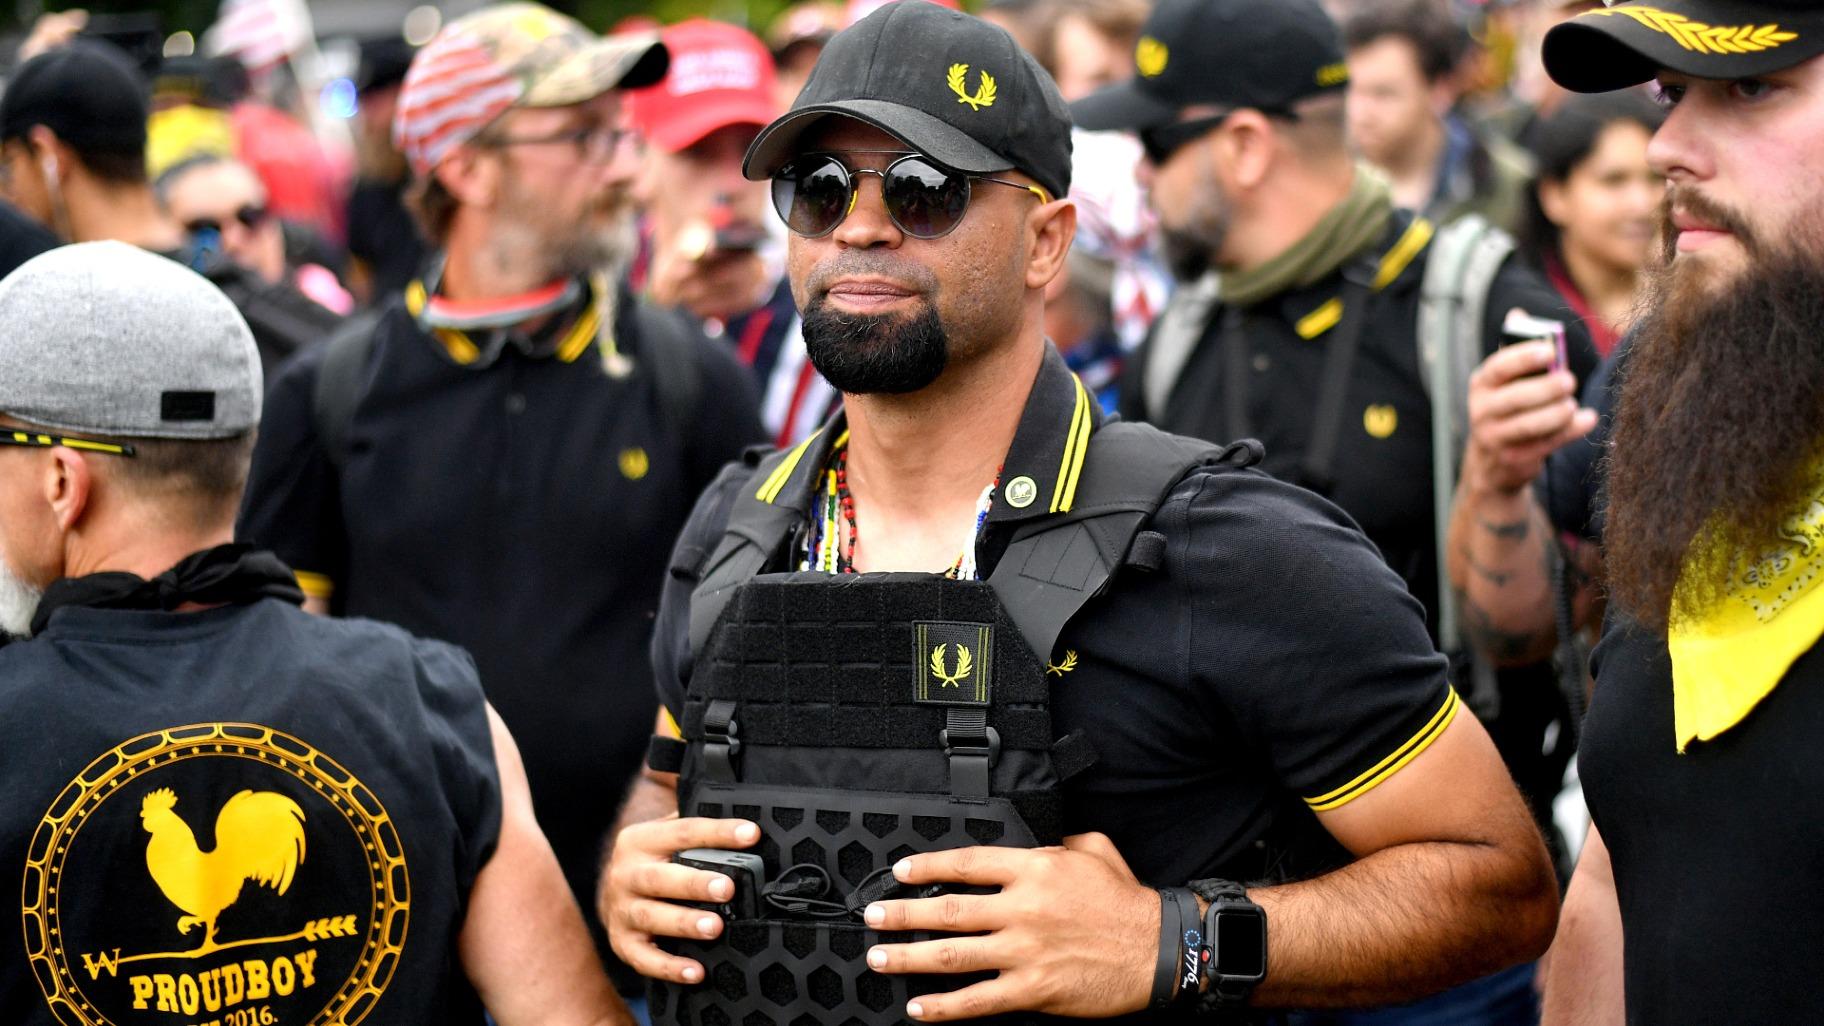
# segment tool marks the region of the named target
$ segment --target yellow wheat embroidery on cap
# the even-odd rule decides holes
[[[957,62],[949,67],[947,80],[949,87],[959,98],[958,102],[970,105],[973,110],[979,110],[993,105],[996,98],[996,84],[994,79],[985,69],[979,72],[979,84],[977,90],[972,94],[965,91],[966,79],[970,65]]]
[[[1626,15],[1648,28],[1667,35],[1683,48],[1694,52],[1721,55],[1754,53],[1776,48],[1799,37],[1799,33],[1783,30],[1779,24],[1726,26],[1713,26],[1692,20],[1682,15],[1656,8],[1635,6],[1596,10],[1586,13],[1589,17]]]
[[[1346,63],[1340,62],[1320,67],[1316,73],[1315,80],[1317,85],[1326,88],[1344,84],[1349,81],[1348,67]]]
[[[1143,77],[1155,77],[1164,71],[1168,63],[1169,53],[1167,46],[1158,40],[1151,37],[1141,37],[1136,48],[1136,68]]]

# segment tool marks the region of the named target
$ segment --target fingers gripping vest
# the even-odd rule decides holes
[[[1055,735],[1050,715],[1044,663],[1066,621],[1123,566],[1160,566],[1164,537],[1142,530],[1171,487],[1193,467],[1218,461],[1242,466],[1259,458],[1251,444],[1221,451],[1136,425],[1111,422],[1093,435],[1076,509],[1021,525],[986,582],[959,582],[923,574],[763,573],[768,565],[786,562],[802,514],[761,503],[745,491],[691,598],[692,646],[696,656],[682,711],[681,815],[748,818],[761,826],[762,878],[715,942],[675,941],[672,949],[704,963],[708,978],[700,986],[651,985],[654,1022],[687,1026],[872,1026],[901,1023],[906,1002],[918,994],[959,989],[977,976],[885,976],[866,969],[864,954],[873,943],[928,939],[935,934],[883,935],[864,926],[860,913],[871,901],[938,894],[897,884],[889,868],[905,855],[979,844],[1027,847],[1058,843],[1063,819],[1061,782],[1094,760],[1089,738]]]

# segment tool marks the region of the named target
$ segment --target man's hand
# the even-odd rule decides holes
[[[733,898],[734,882],[726,875],[673,864],[674,854],[691,848],[748,849],[759,840],[759,826],[749,821],[734,819],[680,818],[675,816],[627,827],[616,838],[603,885],[602,910],[613,949],[622,961],[646,977],[691,984],[703,981],[704,968],[694,960],[674,956],[656,947],[654,937],[712,939],[719,935],[724,925],[716,914],[674,903],[683,901],[726,902]]]
[[[21,64],[45,52],[65,46],[79,35],[86,26],[89,18],[88,11],[81,9],[71,9],[66,11],[43,14],[37,19],[27,39],[20,46],[15,59]]]
[[[1021,1009],[1081,1017],[1109,1017],[1140,1010],[1148,1003],[1157,956],[1161,903],[1156,890],[1140,885],[1106,835],[1087,834],[1066,838],[1062,848],[1029,849],[971,847],[909,857],[895,866],[895,878],[906,884],[953,883],[1001,887],[999,893],[878,902],[866,909],[866,923],[882,931],[929,930],[980,936],[961,936],[908,944],[878,945],[868,953],[868,966],[883,974],[1000,972],[998,977],[949,993],[919,996],[907,1006],[910,1017],[931,1022],[973,1018]]]
[[[1470,377],[1468,399],[1470,435],[1462,472],[1464,487],[1472,491],[1519,492],[1539,476],[1547,457],[1555,450],[1587,434],[1597,423],[1597,413],[1579,406],[1575,398],[1576,380],[1568,370],[1552,368],[1557,348],[1547,340],[1506,346],[1488,357]]]

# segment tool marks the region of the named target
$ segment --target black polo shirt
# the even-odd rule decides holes
[[[396,623],[414,633],[458,643],[474,655],[487,694],[520,742],[539,818],[584,908],[591,906],[601,844],[627,782],[639,764],[655,713],[646,654],[667,553],[695,498],[722,465],[762,437],[748,374],[724,348],[695,339],[701,399],[692,425],[671,424],[647,367],[629,300],[624,296],[611,338],[633,372],[618,377],[607,372],[593,335],[535,358],[510,345],[485,369],[463,364],[474,352],[421,331],[400,299],[381,313],[367,377],[349,429],[349,460],[339,475],[321,449],[313,416],[313,392],[322,352],[308,352],[283,370],[268,396],[238,534],[273,550],[298,572],[307,592],[330,596],[338,612]]]
[[[1054,652],[1040,654],[1050,668],[1054,730],[1086,732],[1101,758],[1066,785],[1065,831],[1099,830],[1109,834],[1142,880],[1155,885],[1214,875],[1259,882],[1308,875],[1342,864],[1348,855],[1319,825],[1313,811],[1340,807],[1390,777],[1440,734],[1461,708],[1424,628],[1421,609],[1347,516],[1322,498],[1253,470],[1198,470],[1174,488],[1150,525],[1168,538],[1163,567],[1150,574],[1125,569],[1067,625]],[[990,573],[1015,528],[1071,505],[1074,481],[1102,418],[1093,400],[1050,346],[1005,461],[1002,481],[1031,477],[1037,499],[1023,509],[997,501],[977,547],[983,575]],[[807,510],[841,424],[840,418],[794,451],[780,472],[761,483],[746,466],[730,468],[702,499],[678,544],[654,639],[654,664],[663,705],[678,713],[692,671],[687,632],[690,583],[724,531],[730,504],[739,491],[765,489],[775,504]]]
[[[1372,290],[1345,402],[1327,496],[1351,515],[1425,606],[1434,631],[1438,579],[1433,504],[1431,409],[1416,337],[1421,287],[1430,254],[1431,224],[1397,211],[1386,235],[1361,258],[1373,267],[1378,288]],[[1314,412],[1319,402],[1329,341],[1341,319],[1342,271],[1310,287],[1291,290],[1245,311],[1241,324],[1249,351],[1246,424],[1267,449],[1263,470],[1295,482],[1312,440]],[[1139,371],[1153,359],[1150,338],[1123,383],[1122,414],[1179,434],[1221,442],[1230,440],[1223,349],[1219,332],[1226,316],[1219,306],[1176,379],[1162,411],[1146,407]],[[1570,365],[1581,383],[1599,364],[1586,329],[1556,291],[1521,259],[1510,256],[1492,282],[1485,311],[1481,351],[1491,353],[1508,341],[1501,327],[1510,309],[1517,308],[1567,324]]]
[[[1819,842],[1819,824],[1824,821],[1824,749],[1816,737],[1824,716],[1824,646],[1815,646],[1792,665],[1779,685],[1740,723],[1709,741],[1692,741],[1683,755],[1676,752],[1671,667],[1665,637],[1612,621],[1592,659],[1596,682],[1578,765],[1591,814],[1610,853],[1622,921],[1627,1020],[1634,1026],[1712,1026],[1725,1023],[1824,1023],[1824,989],[1816,969],[1824,953],[1824,848]]]
[[[0,649],[0,872],[22,906],[0,938],[0,1021],[12,1026],[346,1022],[480,1026],[483,1012],[455,954],[472,884],[495,851],[500,825],[499,784],[484,701],[472,661],[456,648],[371,622],[328,620],[271,597],[188,613],[64,606],[35,638]]]

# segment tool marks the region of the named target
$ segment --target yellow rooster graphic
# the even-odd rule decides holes
[[[140,814],[144,828],[151,836],[145,857],[150,874],[166,898],[187,914],[176,921],[180,934],[188,935],[193,927],[204,926],[200,951],[214,949],[217,917],[238,899],[247,880],[269,886],[282,895],[287,891],[305,854],[304,813],[297,803],[276,792],[241,790],[227,801],[216,818],[214,851],[202,852],[189,825],[173,811],[177,798],[172,790],[162,787],[143,798]]]

